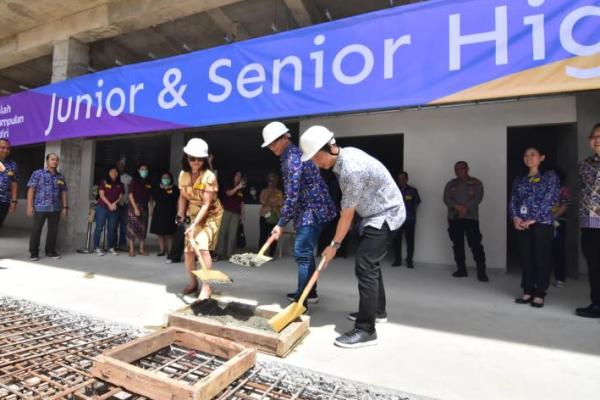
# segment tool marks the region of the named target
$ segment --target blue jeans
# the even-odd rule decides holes
[[[315,225],[303,226],[296,228],[296,237],[294,247],[294,254],[296,262],[298,266],[298,285],[295,298],[298,299],[315,270],[315,263],[314,252],[321,232],[325,224],[317,224]],[[308,297],[316,296],[317,285],[315,284]]]
[[[102,232],[106,224],[108,224],[107,233],[108,248],[115,248],[115,242],[116,226],[118,218],[118,211],[111,211],[104,207],[96,206],[95,213],[95,221],[94,244],[94,249],[99,248],[100,246],[100,241]]]

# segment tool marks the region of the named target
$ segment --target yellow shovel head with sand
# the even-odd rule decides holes
[[[306,308],[303,304],[315,283],[318,279],[321,271],[326,263],[326,260],[323,256],[318,267],[313,274],[303,291],[299,299],[271,318],[268,322],[275,332],[281,332],[285,327],[306,312]]]
[[[194,249],[199,264],[201,268],[191,272],[199,278],[202,282],[210,284],[229,284],[234,281],[223,272],[207,268],[200,252],[194,238],[190,235],[189,237],[190,243]]]
[[[259,267],[263,264],[273,259],[271,257],[263,255],[268,249],[275,239],[275,235],[271,235],[269,238],[261,248],[257,254],[251,253],[246,253],[233,255],[229,258],[229,262],[238,265],[249,267]]]

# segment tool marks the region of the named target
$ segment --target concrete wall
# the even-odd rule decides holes
[[[443,188],[448,180],[454,177],[453,166],[455,161],[464,159],[470,163],[472,175],[482,180],[485,188],[485,196],[480,209],[480,222],[489,268],[506,269],[507,183],[507,127],[561,123],[570,123],[576,121],[576,104],[575,97],[554,98],[435,109],[411,110],[350,116],[307,119],[301,121],[300,132],[314,124],[322,124],[334,131],[337,136],[356,136],[404,133],[404,168],[409,174],[411,183],[419,189],[423,202],[419,210],[416,237],[415,261],[436,264],[454,264],[449,240],[446,230],[446,209],[442,201]],[[468,251],[468,263],[474,264]]]

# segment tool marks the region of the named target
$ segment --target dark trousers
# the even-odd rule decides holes
[[[588,266],[588,275],[591,292],[591,300],[593,304],[600,305],[600,229],[586,228],[581,228],[581,239],[582,251]]]
[[[266,242],[276,224],[271,224],[267,222],[266,218],[260,216],[259,223],[260,230],[259,245],[260,248]],[[268,255],[272,257],[274,256],[277,242],[276,241],[271,244],[270,248],[267,253]]]
[[[358,280],[359,302],[359,312],[355,323],[355,327],[364,331],[371,333],[375,332],[375,321],[376,315],[386,315],[386,298],[381,269],[379,263],[386,255],[392,243],[395,232],[391,232],[386,222],[380,230],[370,226],[365,227],[357,248],[355,267],[355,272]]]
[[[412,261],[414,253],[414,242],[416,222],[405,222],[397,232],[394,241],[395,255],[395,259],[398,261],[402,260],[402,239],[404,235],[406,239],[407,257],[407,261]]]
[[[128,209],[128,204],[118,205],[118,219],[117,223],[118,229],[117,227],[118,240],[117,242],[119,247],[127,247],[127,231]]]
[[[553,239],[552,247],[554,262],[554,275],[556,281],[566,281],[566,221],[560,221],[559,227],[555,229]]]
[[[339,216],[333,220],[327,223],[324,228],[319,238],[318,247],[318,254],[321,254],[327,246],[329,246],[331,242],[334,238],[337,226],[339,220]],[[348,250],[348,239],[342,241],[340,247],[336,253],[336,257],[341,257],[346,258]]]
[[[10,207],[10,203],[4,203],[0,202],[0,228],[2,228],[3,223],[8,213],[9,207]]]
[[[549,284],[552,265],[551,254],[550,249],[552,244],[553,232],[553,226],[548,224],[532,224],[528,230],[516,231],[516,240],[521,259],[522,269],[522,280],[521,284],[524,294],[542,298],[544,298]]]
[[[39,247],[41,234],[45,221],[48,220],[48,226],[45,247],[45,255],[56,253],[56,242],[60,217],[60,211],[54,212],[36,212],[34,213],[33,228],[30,237],[29,251],[32,256],[39,256]]]
[[[174,262],[181,262],[184,250],[185,233],[186,227],[182,224],[178,224],[176,231],[173,237],[170,251],[167,258]]]
[[[453,245],[454,259],[459,270],[466,270],[464,240],[465,235],[477,266],[478,270],[484,270],[486,265],[486,261],[484,249],[482,245],[482,236],[479,227],[479,223],[477,220],[465,219],[456,219],[452,220],[448,220],[449,225],[448,232]]]

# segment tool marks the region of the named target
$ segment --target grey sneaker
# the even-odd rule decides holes
[[[104,254],[100,248],[96,248],[94,251],[94,254],[98,256],[103,256]]]
[[[118,254],[118,252],[113,248],[109,248],[108,251],[111,255],[117,256]]]
[[[555,283],[555,287],[557,288],[561,288],[564,287],[564,281],[557,280]]]
[[[357,328],[355,328],[350,331],[337,338],[334,343],[336,346],[344,348],[357,348],[370,346],[377,345],[378,341],[376,332],[370,333]]]
[[[375,320],[377,324],[378,323],[384,323],[388,321],[386,313],[382,315],[377,315]],[[352,321],[356,321],[357,317],[359,313],[357,312],[353,313],[349,313],[347,316],[348,319]]]
[[[39,256],[37,255],[31,255],[29,259],[31,261],[39,261]]]
[[[172,264],[173,262],[172,260],[167,258],[165,261],[165,264]]]

